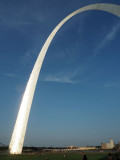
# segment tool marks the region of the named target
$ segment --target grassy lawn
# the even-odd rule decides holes
[[[46,158],[49,158],[49,160],[82,160],[83,158],[83,154],[81,153],[67,153],[65,154],[66,156],[64,159],[64,153],[45,153],[47,154],[39,155],[13,155],[15,156],[11,155],[0,155],[0,160],[46,160]],[[86,153],[88,160],[106,160],[107,158],[108,153]],[[114,160],[116,160],[115,157]]]

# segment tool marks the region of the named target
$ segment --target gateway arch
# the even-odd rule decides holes
[[[38,78],[41,68],[43,61],[49,46],[52,40],[57,32],[62,26],[65,22],[66,22],[71,18],[79,13],[90,10],[99,10],[107,12],[119,17],[120,17],[120,5],[105,3],[96,3],[98,4],[94,4],[88,5],[79,9],[75,11],[70,14],[59,23],[51,33],[44,44],[39,54],[32,71],[26,87],[23,97],[20,107],[15,125],[10,143],[9,148],[10,155],[11,154],[21,154],[24,141],[25,134],[30,111],[33,98],[37,82]]]

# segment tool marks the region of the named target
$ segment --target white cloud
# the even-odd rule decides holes
[[[31,61],[36,60],[37,57],[40,51],[40,43],[38,42],[34,43],[33,43],[29,48],[24,54],[25,55],[22,55],[20,60],[22,64],[25,64],[23,65],[31,63]]]
[[[43,76],[44,75],[41,75],[40,80],[40,81],[51,82],[65,83],[74,84],[79,83],[83,83],[89,80],[87,79],[85,79],[81,78],[80,80],[76,80],[76,78],[79,74],[79,76],[83,74],[84,74],[85,70],[84,72],[84,69],[80,68],[78,69],[77,69],[73,71],[69,72],[65,71],[57,73],[53,75],[52,74]]]
[[[2,6],[0,6],[0,25],[3,25],[11,27],[16,27],[16,28],[26,25],[30,25],[35,23],[35,21],[40,22],[44,22],[42,21],[46,18],[45,17],[44,13],[40,10],[34,10],[34,6],[33,8],[32,5],[29,5],[29,7],[26,5],[21,5],[17,4],[15,7],[14,4],[10,3],[11,4],[7,5],[6,4]]]
[[[11,73],[4,73],[4,76],[11,77],[15,77],[15,74]]]
[[[58,77],[52,76],[49,76],[45,77],[42,81],[54,82],[65,83],[76,83],[76,82],[72,80],[68,77]]]
[[[106,83],[104,86],[105,88],[112,87],[116,87],[120,86],[120,82],[108,82],[110,83]]]
[[[17,26],[32,24],[30,22],[23,18],[24,16],[24,15],[23,11],[18,10],[16,14],[12,13],[14,12],[7,9],[5,11],[3,10],[1,11],[0,18],[0,25],[3,25],[11,27],[19,27]]]
[[[72,79],[75,77],[76,71],[74,72],[68,73],[70,74],[63,72],[65,71],[61,72],[60,72],[56,74],[52,75],[41,76],[43,77],[39,79],[41,80],[39,81],[53,82],[65,83],[69,83],[73,84],[74,83],[78,83],[74,80]]]
[[[94,51],[95,55],[99,54],[100,51],[109,43],[114,39],[117,33],[120,29],[120,23],[117,23],[116,26],[114,26],[110,32],[106,35],[99,45],[95,48],[95,53]]]

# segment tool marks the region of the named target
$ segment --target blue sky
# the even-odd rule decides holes
[[[108,141],[111,137],[117,144],[120,140],[120,129],[119,125],[120,117],[120,76],[119,72],[120,68],[120,44],[120,20],[118,17],[102,11],[88,11],[77,15],[76,15],[63,25],[54,38],[47,52],[38,81],[31,110],[24,144],[30,146],[60,146],[75,145],[79,146],[94,145],[98,145],[102,142]],[[73,0],[5,0],[0,0],[0,82],[1,80],[0,89],[0,142],[8,145],[10,140],[20,104],[25,87],[36,59],[46,39],[59,22],[69,14],[83,6],[93,3],[97,3],[102,2],[120,4],[120,0],[93,0],[91,1]]]

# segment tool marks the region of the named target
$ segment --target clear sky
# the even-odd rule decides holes
[[[120,67],[120,19],[112,14],[101,11],[86,11],[75,16],[62,26],[54,38],[47,52],[38,81],[30,114],[24,145],[33,146],[60,146],[75,145],[79,146],[94,145],[100,145],[101,142],[108,142],[111,137],[117,144],[120,140]],[[93,3],[104,2],[120,4],[120,0],[36,0],[0,0],[0,83],[0,142],[4,144],[8,145],[10,140],[24,90],[35,61],[44,43],[51,32],[60,21],[72,12],[83,6]]]

